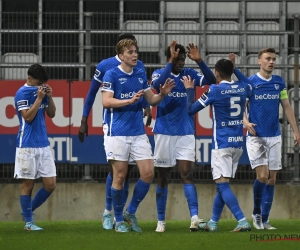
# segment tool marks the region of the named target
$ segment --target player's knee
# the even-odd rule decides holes
[[[158,181],[158,185],[160,188],[164,188],[167,187],[168,183],[169,183],[169,179],[167,175],[163,176],[159,176]]]
[[[32,191],[34,187],[34,183],[28,182],[24,182],[22,185],[22,193],[25,194],[31,194]]]
[[[56,187],[56,182],[50,182],[52,183],[47,183],[44,187],[46,191],[50,193],[54,191]]]
[[[143,181],[148,183],[152,182],[152,181],[154,177],[154,171],[148,171],[146,172],[145,172],[140,176]]]
[[[267,183],[268,181],[268,176],[266,175],[259,175],[258,177],[257,175],[257,180],[262,183]]]
[[[276,183],[276,178],[270,178],[267,183],[269,185],[275,185]]]
[[[192,170],[188,170],[188,171],[183,172],[182,171],[181,176],[183,183],[187,183],[186,184],[194,182],[193,181],[193,172]]]

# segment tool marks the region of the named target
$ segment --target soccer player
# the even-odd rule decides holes
[[[34,64],[29,67],[27,74],[28,74],[27,82],[16,92],[15,99],[15,105],[20,124],[17,140],[15,163],[14,178],[18,179],[22,179],[20,202],[22,210],[22,214],[26,223],[24,229],[30,231],[42,230],[43,229],[34,224],[32,212],[44,203],[56,187],[56,169],[53,157],[49,145],[45,121],[45,111],[50,118],[55,117],[56,108],[52,96],[52,88],[47,84],[48,78],[46,70],[40,64]],[[36,179],[42,177],[43,183],[43,187],[38,190],[32,201],[31,197]]]
[[[150,105],[155,106],[171,91],[174,86],[174,81],[170,79],[166,80],[163,86],[160,86],[160,94],[154,94],[148,85],[146,75],[144,71],[136,67],[138,55],[138,47],[135,41],[127,39],[120,40],[116,47],[117,54],[121,61],[120,65],[106,72],[103,79],[102,96],[103,107],[106,108],[105,123],[108,127],[106,143],[105,149],[107,158],[110,162],[113,168],[113,182],[111,188],[111,192],[116,223],[115,228],[116,232],[127,232],[129,231],[124,222],[124,218],[131,226],[132,230],[139,232],[143,232],[139,226],[135,215],[137,208],[148,192],[154,175],[154,166],[151,146],[145,132],[140,98],[144,96]],[[122,215],[124,205],[122,197],[125,178],[127,171],[128,158],[130,158],[135,161],[139,170],[140,178],[136,184],[133,192],[133,196],[127,209]]]
[[[84,142],[84,135],[88,136],[88,127],[87,123],[88,117],[98,91],[102,84],[104,74],[110,69],[120,65],[121,61],[117,54],[116,56],[103,60],[97,65],[93,79],[91,83],[90,88],[85,103],[81,123],[78,134],[80,142]],[[109,230],[113,229],[112,199],[111,196],[112,174],[112,167],[107,175],[106,182],[106,198],[105,209],[102,216],[102,224],[104,229]],[[124,191],[123,200],[125,205],[128,197],[129,187],[129,179],[132,168],[135,163],[130,160],[129,163],[128,170],[125,183],[124,184]],[[148,126],[151,124],[152,118],[151,110],[149,104],[143,99],[142,106],[144,110],[144,117],[147,116],[146,124],[144,125]],[[124,33],[119,36],[117,43],[118,42],[123,39],[131,39],[136,41],[135,37],[129,33]],[[105,124],[103,125],[104,137],[104,148],[105,146],[107,129],[107,125]],[[139,59],[136,66],[137,67],[145,71],[144,65]],[[106,111],[104,109],[104,116]]]
[[[157,107],[156,122],[153,130],[155,142],[154,159],[156,169],[158,172],[158,183],[156,189],[156,201],[158,217],[156,232],[164,232],[166,229],[165,215],[168,191],[168,185],[171,170],[175,166],[177,161],[183,184],[184,193],[186,197],[190,213],[191,221],[190,230],[194,231],[198,230],[198,226],[201,221],[198,217],[198,201],[197,192],[193,180],[193,173],[195,158],[195,152],[194,121],[193,117],[187,113],[186,104],[187,94],[184,86],[180,79],[184,76],[190,75],[195,81],[195,86],[202,86],[208,84],[215,83],[215,77],[213,73],[207,66],[202,59],[199,52],[198,47],[191,43],[187,46],[188,53],[187,54],[190,59],[195,61],[201,70],[203,75],[193,69],[184,67],[186,56],[185,48],[174,40],[167,49],[167,58],[168,62],[165,68],[155,70],[152,75],[152,87],[159,93],[160,85],[164,83],[168,77],[175,80],[176,86],[164,99]]]
[[[198,227],[206,231],[217,231],[218,227],[218,223],[225,203],[238,222],[233,232],[250,231],[251,227],[244,215],[235,196],[230,187],[229,182],[230,178],[234,178],[240,156],[242,155],[243,133],[243,117],[246,100],[251,95],[251,87],[247,78],[244,76],[237,75],[240,81],[237,82],[231,81],[231,74],[238,71],[230,60],[222,59],[215,64],[215,75],[219,85],[211,85],[207,91],[194,103],[194,80],[189,76],[184,76],[182,80],[186,88],[187,94],[187,107],[189,115],[193,115],[204,108],[210,105],[212,109],[213,118],[213,139],[211,155],[211,168],[214,182],[215,181],[217,190],[213,205],[212,218],[206,223],[201,223]],[[231,61],[236,57],[230,54]]]
[[[273,230],[277,228],[271,226],[268,220],[273,200],[277,172],[282,169],[281,162],[281,137],[279,121],[279,104],[281,104],[288,121],[293,130],[294,134],[295,145],[300,144],[300,138],[292,107],[289,102],[288,96],[285,83],[282,77],[277,75],[272,74],[275,65],[276,57],[274,48],[264,48],[258,54],[258,63],[260,66],[260,71],[249,78],[253,86],[253,92],[248,104],[248,118],[245,113],[244,120],[244,124],[247,129],[247,133],[246,146],[251,166],[256,172],[256,179],[253,188],[254,208],[252,216],[253,220],[253,226],[257,229],[264,229]]]

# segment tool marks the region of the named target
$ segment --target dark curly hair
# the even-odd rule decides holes
[[[45,68],[39,64],[33,64],[28,68],[27,75],[44,83],[45,82],[47,82],[49,78],[48,75],[48,74]]]

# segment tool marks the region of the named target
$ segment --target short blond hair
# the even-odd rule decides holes
[[[122,54],[123,54],[126,48],[128,49],[133,45],[135,46],[138,51],[138,47],[136,41],[135,41],[131,39],[123,39],[121,40],[117,43],[117,44],[115,48],[117,55]]]
[[[275,55],[276,52],[274,48],[264,48],[260,50],[258,54],[258,59],[260,59],[262,54],[267,53],[274,53]]]

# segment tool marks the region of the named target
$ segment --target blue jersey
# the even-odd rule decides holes
[[[46,96],[44,97],[37,113],[33,120],[29,123],[25,121],[21,114],[21,110],[28,109],[33,105],[36,100],[37,96],[38,88],[37,86],[29,86],[26,84],[20,88],[16,93],[15,98],[15,105],[20,125],[17,137],[17,147],[22,148],[39,148],[49,146],[49,144],[46,127],[45,120],[45,109],[48,105],[48,97]]]
[[[250,123],[258,124],[254,127],[257,136],[262,137],[271,137],[280,135],[279,112],[279,108],[281,96],[282,93],[286,92],[286,86],[282,77],[276,75],[272,75],[271,79],[266,79],[257,73],[256,75],[249,77],[253,90],[251,98],[249,100],[249,109],[248,111],[249,115],[248,119]],[[286,94],[283,98],[287,98]],[[251,136],[249,132],[247,135]]]
[[[116,55],[116,56],[105,59],[100,62],[96,67],[94,78],[95,80],[102,84],[104,75],[107,71],[120,65],[121,63],[121,62],[120,58]],[[139,60],[138,59],[136,67],[145,71],[145,68],[143,63]]]
[[[83,116],[84,116],[88,117],[93,104],[97,93],[99,89],[102,84],[103,78],[105,74],[107,71],[120,65],[121,61],[117,55],[116,56],[105,59],[100,62],[96,67],[96,68],[90,88],[89,92],[88,92],[83,111]],[[138,59],[136,67],[141,69],[145,71],[145,69],[144,64],[140,61]],[[143,97],[143,108],[144,108],[150,105],[145,100]]]
[[[243,146],[243,118],[246,101],[251,96],[251,85],[244,81],[232,82],[222,81],[217,85],[211,85],[209,89],[192,105],[189,107],[189,113],[193,114],[201,110],[209,105],[212,107],[213,137],[212,149],[228,148],[231,147],[238,148]],[[194,92],[192,89],[192,95],[188,92],[189,103],[192,104]]]
[[[104,121],[105,124],[108,124],[108,136],[135,136],[145,134],[145,131],[143,122],[142,101],[140,100],[133,104],[124,106],[120,108],[108,108],[105,110]],[[103,84],[102,91],[106,91],[113,92],[113,97],[121,100],[126,99],[130,99],[140,90],[144,89],[144,91],[151,91],[148,85],[148,81],[144,71],[138,68],[137,67],[133,68],[133,72],[129,74],[123,71],[120,66],[107,71],[103,79]]]
[[[172,90],[157,106],[156,119],[153,131],[154,133],[174,136],[175,135],[194,135],[195,131],[194,126],[194,120],[192,115],[189,115],[186,109],[187,96],[185,86],[181,81],[181,77],[190,75],[192,79],[195,79],[195,86],[202,86],[203,75],[195,70],[190,68],[184,68],[180,74],[176,75],[172,73],[167,77],[174,79],[176,86]],[[154,70],[152,77],[152,86],[155,86],[155,82],[160,76],[165,68]],[[159,92],[159,85],[155,88],[158,94]]]

